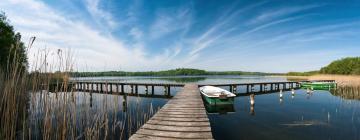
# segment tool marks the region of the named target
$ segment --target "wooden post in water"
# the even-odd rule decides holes
[[[102,94],[103,90],[103,83],[100,83],[100,91]]]
[[[270,88],[271,88],[270,91],[274,91],[273,87],[273,83],[271,83]]]
[[[124,90],[124,84],[121,84],[121,93],[125,93]]]
[[[117,84],[115,84],[116,89],[116,93],[119,94],[119,85]]]
[[[260,84],[260,92],[263,92],[263,84]]]
[[[94,90],[94,85],[95,84],[91,83],[91,92],[95,91]]]
[[[171,94],[171,90],[170,86],[167,86],[167,93],[169,97]]]
[[[249,85],[246,85],[246,93],[249,93]]]
[[[145,94],[148,95],[148,85],[146,85],[145,88]]]
[[[286,87],[286,83],[283,83],[283,90],[284,90],[288,89]]]
[[[168,94],[167,93],[167,89],[165,85],[164,87],[164,95]]]
[[[131,91],[131,93],[132,95],[134,91],[133,86],[134,85],[130,85]]]
[[[266,93],[267,90],[267,86],[269,85],[265,84],[264,86],[264,90]]]
[[[251,115],[255,115],[254,107],[255,103],[255,94],[251,94],[250,97],[250,113]]]
[[[229,87],[230,92],[233,92],[233,88],[231,84]]]
[[[154,94],[154,86],[152,86],[152,91],[151,92],[153,96]]]
[[[138,94],[138,85],[135,85],[135,94]]]

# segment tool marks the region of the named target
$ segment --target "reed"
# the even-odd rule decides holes
[[[32,64],[30,74],[23,70],[19,69],[22,64],[18,64],[13,60],[9,60],[10,69],[7,73],[1,72],[0,76],[0,93],[0,139],[63,139],[126,139],[131,135],[157,111],[150,104],[148,108],[144,108],[141,98],[137,96],[135,103],[121,102],[128,100],[125,97],[113,95],[101,96],[91,93],[74,91],[69,80],[69,74],[74,68],[74,59],[71,53],[58,50],[54,53],[58,56],[50,58],[49,55],[52,51],[46,50],[36,52],[36,58]],[[90,106],[95,98],[96,106]],[[32,48],[32,43],[27,47]],[[34,42],[35,38],[32,38],[31,42]],[[55,73],[52,71],[60,71]]]
[[[334,80],[339,84],[337,85],[345,87],[350,86],[356,87],[360,86],[360,76],[356,75],[315,75],[313,76],[309,76],[308,79],[311,80]]]

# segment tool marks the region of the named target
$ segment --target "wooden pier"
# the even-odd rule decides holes
[[[198,85],[190,84],[186,84],[180,92],[178,93],[165,105],[145,124],[134,134],[130,138],[130,140],[155,139],[159,140],[164,139],[164,140],[175,139],[213,139],[210,124],[204,106],[203,101],[199,92]]]
[[[155,83],[130,83],[108,82],[86,82],[79,81],[72,83],[72,88],[73,86],[74,91],[81,91],[93,93],[110,94],[125,95],[134,96],[149,97],[170,98],[172,97],[171,92],[171,88],[178,87],[182,87],[185,85],[183,84]],[[248,94],[267,93],[276,92],[281,90],[284,91],[301,88],[300,82],[267,82],[265,83],[250,83],[228,84],[210,84],[211,86],[215,86],[224,88],[238,95]],[[162,88],[165,94],[159,95],[155,95],[155,88]],[[199,87],[206,85],[198,85]],[[141,88],[144,91],[140,91]],[[128,89],[128,91],[125,90]]]

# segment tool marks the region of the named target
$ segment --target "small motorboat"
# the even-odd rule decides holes
[[[236,97],[236,95],[224,89],[212,86],[203,86],[199,88],[202,95],[203,95],[203,99],[209,104],[211,105],[222,104],[233,104],[234,102],[234,97]]]
[[[301,82],[300,85],[301,83],[301,88],[305,89],[318,90],[329,90],[335,88],[336,88],[337,84],[336,82],[319,82],[315,81],[313,82]]]

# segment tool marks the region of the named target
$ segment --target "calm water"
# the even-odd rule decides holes
[[[289,92],[285,92],[282,99],[279,98],[279,93],[264,94],[255,96],[255,105],[251,106],[249,102],[249,96],[244,96],[236,97],[234,106],[210,108],[208,112],[214,112],[208,114],[215,139],[233,139],[256,140],[271,139],[275,140],[290,139],[324,139],[328,140],[339,139],[360,139],[360,107],[360,101],[347,96],[346,93],[340,93],[341,96],[346,95],[347,99],[341,98],[338,93],[327,91],[315,91],[309,94],[304,90],[296,90],[294,96]],[[102,81],[110,81],[133,82],[146,83],[150,82],[155,83],[190,83],[209,84],[259,82],[266,82],[287,81],[287,79],[280,77],[246,76],[211,76],[209,77],[111,77],[89,78],[73,79],[76,80]],[[128,97],[127,104],[133,104],[137,102],[141,102],[141,108],[148,108],[151,106],[154,108],[159,108],[165,104],[169,99],[147,98],[143,98],[140,100],[136,97]],[[100,108],[103,98],[108,98],[110,99],[119,98],[120,103],[125,99],[120,96],[112,95],[93,94],[91,106],[95,110]],[[176,93],[181,88],[173,88],[171,93]],[[128,105],[126,109],[133,110],[135,105]],[[156,94],[163,94],[161,89],[156,89]],[[124,112],[123,106],[117,111]],[[112,105],[115,102],[107,102]],[[142,112],[148,112],[146,109]],[[240,91],[245,89],[237,89]],[[140,93],[143,90],[139,89]]]

